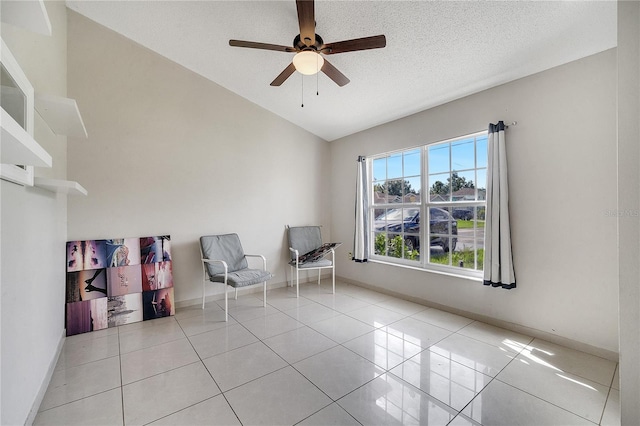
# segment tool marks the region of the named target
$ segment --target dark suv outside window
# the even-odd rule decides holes
[[[375,229],[378,233],[386,231],[389,235],[402,235],[405,245],[406,250],[420,250],[420,208],[389,209],[389,210],[375,218]],[[445,253],[455,249],[457,241],[456,237],[449,239],[449,235],[457,236],[457,220],[452,217],[449,212],[443,209],[435,207],[430,207],[430,246],[440,246]]]

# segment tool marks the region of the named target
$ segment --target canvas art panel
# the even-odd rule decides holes
[[[148,264],[141,264],[142,286],[142,291],[149,291],[157,289],[156,278],[158,271],[158,263],[152,263]]]
[[[113,296],[108,298],[108,326],[109,328],[136,322],[139,322],[143,320],[142,300],[142,293],[137,293],[119,296]]]
[[[140,238],[141,263],[144,264],[157,263],[171,260],[170,247],[170,236],[166,235],[164,236],[146,237]]]
[[[167,289],[163,289],[152,291],[142,292],[143,301],[144,321],[170,316],[175,314],[175,307],[173,301],[174,292],[172,287]]]
[[[84,266],[84,261],[82,253],[82,241],[68,241],[67,244],[67,253],[66,257],[67,265],[67,272],[73,272],[82,270]]]
[[[164,236],[109,239],[105,240],[77,240],[66,242],[66,290],[65,295],[67,336],[166,316],[174,315],[172,266],[170,247],[170,236]]]
[[[171,247],[170,236],[166,235],[161,237],[162,241],[163,251],[163,256],[162,261],[170,261],[172,260],[171,255]]]
[[[162,262],[158,264],[157,263],[156,284],[157,285],[156,289],[160,289],[173,287],[172,268],[172,262],[168,261],[166,262]]]
[[[130,266],[121,266],[109,268],[107,270],[107,274],[108,296],[115,296],[142,292],[142,278],[140,265],[134,265]]]
[[[66,326],[66,335],[68,336],[107,328],[108,324],[107,305],[107,297],[98,299],[68,303],[66,306],[66,315],[67,319]]]
[[[111,239],[106,240],[106,249],[107,263],[108,267],[135,265],[139,265],[141,260],[140,255],[140,238],[120,238],[118,239]]]
[[[86,241],[73,241],[67,242],[67,272],[73,272],[82,270],[97,269],[101,269],[107,267],[106,250],[106,242],[103,240],[90,240]]]
[[[106,297],[107,295],[106,269],[97,269],[95,270],[85,270],[67,273],[66,298],[66,302],[75,302]]]
[[[149,264],[158,262],[162,261],[163,257],[162,238],[160,237],[144,237],[140,239],[141,263],[144,264]]]
[[[105,240],[89,240],[89,241],[82,241],[84,265],[83,269],[87,270],[90,269],[101,269],[107,267],[106,256],[106,244]]]

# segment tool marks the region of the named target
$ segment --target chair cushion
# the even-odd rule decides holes
[[[304,226],[302,227],[291,227],[288,229],[289,247],[299,251],[299,255],[305,254],[321,246],[322,244],[321,231],[319,226]],[[295,261],[295,253],[291,252],[291,259]]]
[[[273,276],[270,272],[257,269],[244,269],[244,270],[228,273],[227,284],[233,287],[242,287],[261,283],[272,278]],[[224,273],[211,276],[210,280],[214,282],[224,282]]]
[[[330,260],[324,259],[320,259],[320,260],[313,262],[302,263],[299,265],[299,269],[309,269],[323,267],[328,267],[332,266],[332,262]]]
[[[245,257],[238,235],[234,234],[203,236],[200,239],[202,254],[206,259],[221,260],[226,262],[228,266],[228,272],[233,272],[248,268],[248,263]],[[220,274],[224,274],[224,269],[221,264],[213,263],[207,263],[207,269],[210,277]]]

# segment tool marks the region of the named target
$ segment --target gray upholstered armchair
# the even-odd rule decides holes
[[[322,240],[320,226],[302,226],[300,227],[287,227],[288,234],[289,248],[291,255],[291,261],[290,263],[292,275],[295,267],[295,275],[296,295],[299,296],[299,272],[302,270],[318,270],[318,284],[320,284],[320,276],[323,269],[332,269],[332,290],[335,295],[335,252],[333,248],[330,249],[331,256],[331,260],[325,259],[324,257],[314,261],[300,262],[299,257],[311,251],[319,248],[323,245]]]
[[[205,308],[205,283],[210,282],[224,283],[225,303],[225,321],[228,320],[228,286],[235,288],[235,296],[237,300],[237,288],[263,283],[264,305],[266,307],[266,282],[274,276],[266,270],[266,258],[261,255],[253,255],[245,254],[237,234],[226,234],[222,235],[201,236],[200,241],[201,256],[203,269],[203,295],[202,308]],[[262,259],[262,269],[250,269],[248,264],[247,257],[257,257]]]

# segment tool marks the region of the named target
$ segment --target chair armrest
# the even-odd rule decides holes
[[[293,253],[295,253],[295,264],[297,268],[299,261],[299,251],[290,247],[289,246],[289,250]]]
[[[256,254],[245,254],[245,257],[252,257],[261,258],[263,262],[263,268],[266,272],[267,269],[266,264],[266,257],[262,255]]]
[[[226,262],[222,260],[210,259],[202,258],[201,260],[203,263],[203,270],[206,270],[206,268],[204,267],[206,263],[219,263],[223,265],[225,277],[227,276],[228,272],[228,266]],[[207,273],[209,272],[204,272]]]

